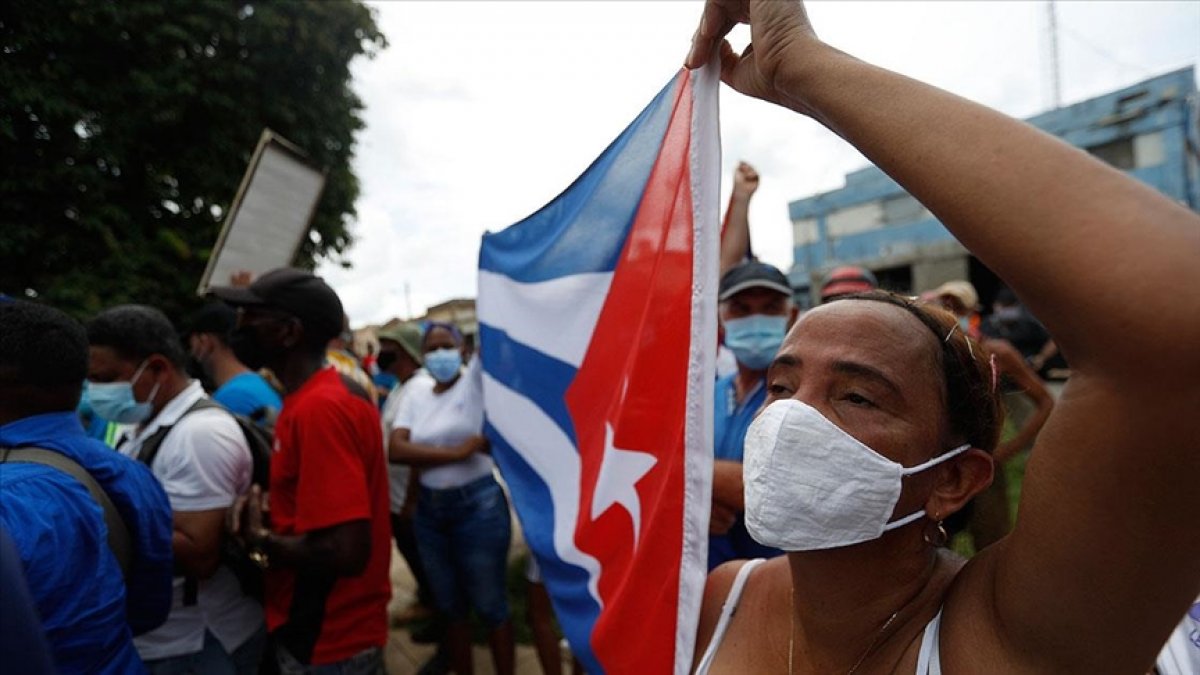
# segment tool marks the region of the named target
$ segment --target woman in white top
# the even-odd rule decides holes
[[[420,555],[437,608],[448,619],[447,642],[453,671],[469,675],[472,671],[468,613],[472,608],[491,633],[490,639],[496,672],[502,675],[513,673],[514,641],[505,592],[506,561],[511,535],[511,522],[506,496],[492,473],[494,465],[482,434],[483,416],[481,378],[477,363],[465,371],[462,367],[462,336],[452,324],[430,323],[423,337],[424,366],[433,380],[414,381],[399,405],[389,442],[389,460],[413,465],[419,472],[420,490],[413,522]]]
[[[819,41],[799,2],[708,0],[686,65],[697,68],[718,50],[724,81],[739,91],[807,114],[843,137],[924,203],[971,251],[1007,282],[1048,327],[1072,365],[1072,377],[1036,444],[1026,474],[1019,521],[1009,535],[967,562],[944,550],[939,523],[989,485],[998,419],[989,361],[940,310],[924,310],[886,293],[841,300],[808,312],[793,327],[768,373],[769,403],[747,435],[745,473],[747,527],[764,543],[791,551],[754,569],[739,592],[729,593],[742,562],[730,563],[711,574],[699,630],[697,663],[710,673],[914,673],[1067,673],[1144,673],[1195,595],[1200,572],[1200,489],[1200,218],[1139,182],[1028,125],[929,86],[866,64]],[[751,46],[739,56],[721,38],[738,22],[751,24]],[[722,605],[733,595],[738,612],[720,623]]]

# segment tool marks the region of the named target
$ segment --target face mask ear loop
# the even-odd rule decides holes
[[[902,476],[911,475],[925,470],[950,459],[970,449],[970,444],[964,444],[948,452],[933,458],[921,464],[905,468],[901,472]]]
[[[909,524],[927,516],[923,509],[889,523],[884,526],[883,531],[889,531]]]
[[[131,386],[135,384],[139,379],[145,368],[148,363],[148,358],[143,361],[135,371],[133,378],[129,382]]]

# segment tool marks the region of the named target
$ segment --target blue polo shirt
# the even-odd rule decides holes
[[[62,453],[82,466],[104,490],[126,523],[135,551],[127,584],[108,545],[102,510],[80,482],[60,470],[32,463],[6,463],[0,471],[0,525],[7,529],[16,544],[28,585],[53,652],[56,668],[62,673],[136,673],[145,671],[130,638],[164,623],[170,610],[172,583],[172,516],[168,498],[148,468],[87,437],[74,411],[33,416],[0,426],[0,448],[34,446]]]
[[[737,403],[735,380],[737,376],[736,372],[717,380],[714,400],[715,404],[714,425],[714,459],[742,462],[744,441],[749,426],[766,399],[765,379],[758,382],[741,403]],[[710,535],[709,543],[708,566],[710,571],[728,560],[755,558],[769,558],[782,554],[780,550],[764,546],[753,540],[746,530],[743,514],[739,514],[735,523],[726,535]]]
[[[226,382],[213,393],[212,398],[231,412],[249,417],[262,408],[269,408],[277,414],[282,409],[282,401],[279,395],[260,374],[251,371],[239,374]]]

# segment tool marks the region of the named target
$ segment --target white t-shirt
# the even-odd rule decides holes
[[[174,512],[194,512],[230,507],[237,496],[247,491],[251,483],[252,461],[244,435],[234,419],[222,410],[200,410],[179,418],[205,394],[198,381],[193,381],[186,389],[169,402],[152,421],[117,448],[123,454],[136,459],[143,441],[164,425],[176,425],[165,437],[151,466],[152,473],[164,488]],[[211,631],[228,653],[242,645],[263,624],[263,611],[259,603],[243,594],[236,577],[227,567],[221,566],[213,577],[199,581],[196,605],[183,606],[184,578],[174,578],[171,614],[162,626],[133,640],[143,660],[157,659],[194,653],[202,650],[205,628]]]
[[[478,359],[474,359],[451,388],[440,394],[432,392],[436,382],[431,378],[407,386],[393,422],[393,428],[406,428],[410,430],[410,440],[414,443],[448,448],[460,444],[468,438],[482,433],[483,417],[482,382]],[[492,473],[494,465],[492,458],[488,455],[476,452],[464,460],[422,469],[419,480],[423,486],[433,489],[444,489],[462,486]]]
[[[415,372],[408,381],[394,389],[387,398],[381,414],[381,421],[383,429],[384,453],[387,459],[389,438],[394,427],[394,421],[404,395],[412,389],[412,385],[432,387],[433,379],[425,369],[421,368]],[[388,462],[390,510],[394,515],[400,513],[407,498],[407,488],[411,470],[410,465]]]

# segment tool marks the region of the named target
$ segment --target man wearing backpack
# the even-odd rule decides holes
[[[124,305],[105,310],[86,324],[90,351],[88,374],[90,405],[99,416],[136,427],[116,444],[120,453],[147,463],[169,497],[173,513],[173,547],[177,571],[170,616],[163,626],[135,640],[135,645],[151,673],[256,672],[265,640],[262,606],[244,594],[236,576],[221,560],[224,512],[250,487],[254,462],[243,430],[229,412],[208,403],[200,383],[189,378],[185,370],[185,354],[173,326],[161,311],[144,305]]]
[[[87,370],[88,352],[84,328],[61,311],[31,302],[0,300],[0,463],[0,525],[10,534],[57,671],[65,675],[80,673],[124,674],[145,672],[131,639],[162,624],[169,612],[172,572],[170,507],[166,495],[146,468],[86,436],[75,410]],[[0,671],[24,672],[30,664],[0,662]],[[9,611],[9,598],[0,593],[0,613]]]
[[[342,331],[343,308],[332,288],[307,271],[286,268],[270,271],[247,287],[214,287],[213,294],[239,308],[239,321],[230,342],[239,359],[250,368],[270,367],[285,387],[284,405],[275,427],[276,449],[271,461],[269,524],[266,520],[262,493],[256,488],[232,510],[231,528],[267,568],[266,616],[276,658],[283,674],[329,672],[383,675],[382,649],[387,639],[387,604],[392,593],[388,573],[391,558],[388,483],[379,413],[362,388],[325,365],[326,345]]]

